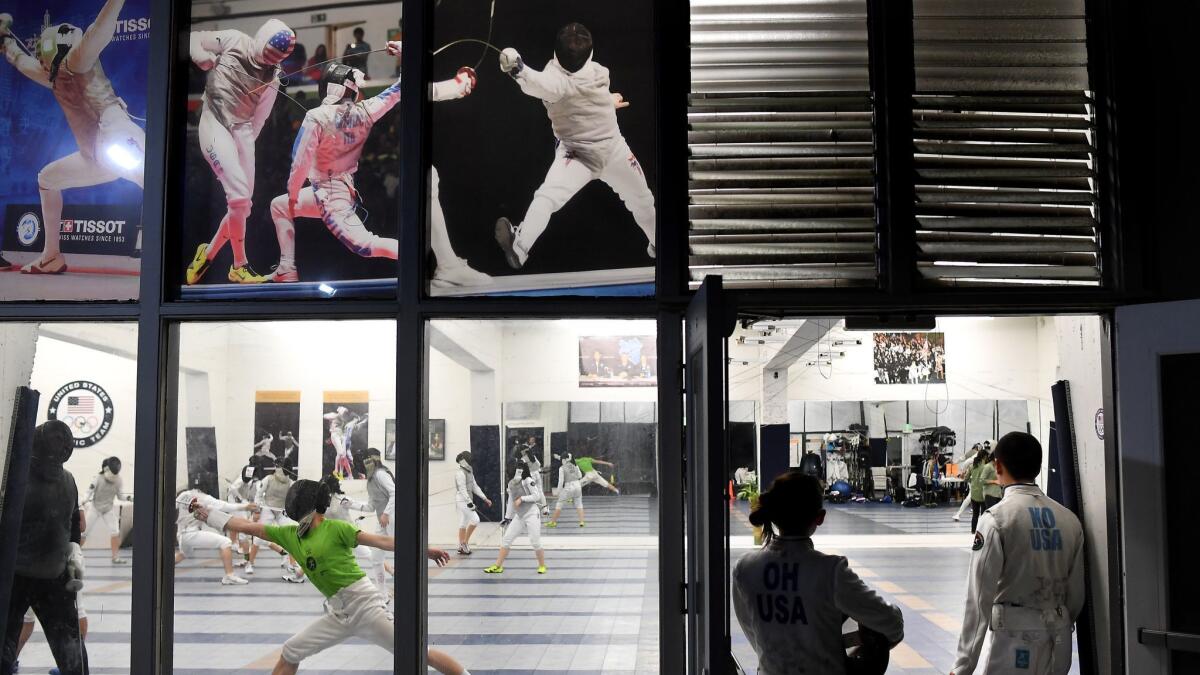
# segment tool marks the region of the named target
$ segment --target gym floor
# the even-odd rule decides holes
[[[658,672],[658,634],[655,502],[644,497],[588,497],[588,527],[579,529],[570,513],[557,530],[543,530],[549,574],[537,576],[533,554],[519,541],[500,576],[483,575],[482,568],[493,563],[499,528],[485,524],[476,536],[474,556],[455,556],[448,568],[430,570],[428,625],[431,645],[455,656],[476,675],[528,673],[572,675],[639,675]],[[819,549],[846,555],[860,576],[905,612],[906,640],[892,652],[890,673],[912,675],[950,672],[963,610],[970,539],[968,520],[952,522],[952,508],[909,508],[879,504],[829,505],[829,516],[816,537]],[[175,672],[184,675],[270,672],[282,642],[321,613],[321,596],[309,585],[281,581],[278,556],[264,550],[249,586],[220,586],[220,565],[214,561],[186,561],[176,569]],[[84,600],[89,616],[88,650],[93,674],[128,673],[131,567],[112,567],[105,549],[87,549],[89,572]],[[355,639],[305,662],[305,673],[391,673],[391,656],[379,648]],[[34,635],[21,658],[21,673],[45,673],[53,663],[40,629]],[[734,560],[752,547],[743,504],[731,514]],[[733,650],[748,674],[756,672],[756,658],[734,620]]]

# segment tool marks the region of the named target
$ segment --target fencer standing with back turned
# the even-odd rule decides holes
[[[251,212],[255,172],[255,142],[270,114],[278,93],[280,64],[294,49],[297,37],[289,27],[277,19],[269,19],[252,37],[237,30],[191,32],[190,55],[196,66],[207,72],[199,129],[199,139],[201,150],[223,188],[227,203],[227,210],[212,241],[200,244],[186,272],[186,282],[190,285],[199,281],[227,241],[231,244],[234,260],[226,278],[232,283],[262,283],[267,278],[256,274],[249,266],[245,244],[247,220]]]
[[[655,210],[654,199],[640,165],[621,133],[615,110],[628,106],[621,95],[610,91],[609,69],[593,61],[593,38],[585,26],[571,22],[558,32],[555,44],[555,55],[542,71],[529,67],[514,48],[506,48],[499,54],[500,68],[515,80],[523,92],[543,100],[556,140],[555,158],[541,186],[536,192],[523,221],[515,228],[505,216],[496,222],[495,236],[511,267],[518,270],[525,264],[535,243],[549,225],[550,218],[590,181],[598,179],[609,185],[623,201],[648,240],[647,255],[655,257]]]
[[[271,201],[271,212],[280,248],[280,260],[270,279],[276,282],[296,282],[300,280],[295,258],[295,218],[320,218],[332,234],[351,251],[363,257],[398,258],[398,241],[394,238],[381,237],[369,231],[356,212],[360,197],[353,180],[365,144],[374,125],[400,102],[402,85],[399,80],[371,99],[362,100],[367,76],[363,71],[341,63],[331,63],[324,70],[321,83],[322,103],[307,113],[294,142],[287,192]],[[432,217],[432,238],[438,263],[433,279],[440,285],[483,285],[491,278],[472,269],[450,247],[439,205]],[[459,100],[470,94],[477,81],[472,68],[462,67],[453,79],[432,83],[432,101]],[[386,46],[390,55],[399,56],[402,44],[393,40]],[[435,169],[433,188],[436,201],[437,178]]]
[[[103,184],[123,178],[143,188],[144,130],[131,120],[124,101],[117,96],[100,62],[100,54],[112,41],[124,0],[107,0],[95,20],[85,31],[66,23],[45,27],[38,43],[37,58],[27,55],[11,31],[12,15],[0,14],[0,39],[6,60],[32,81],[51,89],[75,137],[78,151],[44,166],[37,176],[45,234],[44,250],[38,259],[24,266],[22,272],[32,274],[59,274],[67,271],[67,262],[60,249],[60,232],[63,203],[63,190]]]

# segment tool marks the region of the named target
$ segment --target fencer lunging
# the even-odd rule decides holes
[[[597,179],[606,183],[616,192],[648,239],[647,254],[655,258],[655,201],[640,165],[620,131],[616,111],[629,105],[620,94],[611,92],[609,70],[594,61],[592,36],[587,28],[576,22],[561,28],[556,39],[554,57],[541,72],[527,65],[515,49],[506,47],[499,56],[500,68],[515,80],[523,92],[543,101],[556,139],[555,157],[541,187],[537,190],[522,222],[515,228],[507,218],[501,217],[495,225],[495,236],[512,268],[519,269],[525,264],[535,243],[547,228],[551,217],[588,183]]]
[[[192,516],[192,511],[197,504],[210,511],[232,512],[237,511],[258,511],[255,504],[234,504],[219,500],[198,489],[184,489],[179,492],[176,499],[177,513],[177,541],[179,548],[175,556],[176,565],[188,558],[195,558],[203,551],[216,551],[224,567],[224,575],[221,580],[221,585],[243,585],[249,583],[245,578],[235,575],[232,556],[232,541],[218,530],[206,526]]]
[[[557,528],[564,504],[573,504],[577,513],[579,527],[585,527],[585,517],[582,496],[582,484],[583,474],[571,454],[568,453],[562,457],[562,463],[559,471],[556,506],[552,517],[546,526],[550,528]]]
[[[307,113],[294,143],[287,192],[271,201],[271,211],[280,249],[280,260],[270,278],[276,282],[295,282],[300,280],[295,257],[295,218],[320,218],[332,234],[351,251],[361,256],[397,259],[398,243],[395,238],[381,237],[369,231],[357,213],[360,196],[355,188],[354,177],[365,144],[373,126],[400,102],[401,84],[399,80],[371,99],[362,100],[366,77],[362,71],[341,63],[332,63],[324,71],[320,85],[321,105]],[[438,256],[441,278],[480,285],[491,278],[472,269],[450,249]],[[471,68],[461,68],[453,79],[433,84],[433,100],[438,101],[463,98],[471,93],[477,77]],[[443,217],[439,227],[436,214],[433,223],[435,254],[442,242],[448,244]],[[402,45],[395,41],[387,43],[389,53],[398,57]],[[435,198],[437,177],[435,172],[433,186]]]
[[[199,503],[193,506],[194,517],[214,528],[248,534],[271,541],[304,560],[313,584],[326,598],[322,616],[286,641],[273,671],[274,675],[295,674],[303,660],[354,637],[365,639],[389,651],[394,651],[394,622],[382,600],[355,560],[354,550],[359,544],[383,551],[395,551],[395,541],[392,536],[366,533],[349,523],[325,517],[333,497],[327,484],[305,479],[295,482],[289,489],[286,499],[286,513],[295,523],[291,525],[263,525],[210,509]],[[430,650],[428,656],[429,664],[445,675],[470,675],[463,667],[446,654]],[[444,551],[429,549],[426,554],[440,566],[450,559]]]
[[[541,531],[541,513],[547,503],[540,487],[541,476],[532,471],[528,463],[518,460],[515,466],[513,477],[508,484],[509,508],[512,518],[505,530],[498,556],[494,564],[484,569],[485,574],[501,574],[505,571],[503,565],[515,540],[523,534],[527,535],[536,557],[538,564],[537,572],[544,575],[547,571],[540,535]]]
[[[474,500],[475,496],[481,497],[489,508],[493,504],[476,481],[471,464],[473,457],[470,451],[466,451],[459,454],[456,458],[458,468],[455,473],[456,506],[460,516],[458,535],[459,546],[457,551],[463,555],[471,555],[470,540],[480,521],[479,515]]]
[[[104,184],[119,179],[125,179],[143,188],[144,130],[131,120],[124,101],[117,96],[100,62],[100,55],[113,39],[124,0],[107,0],[93,22],[85,31],[66,22],[44,28],[37,46],[37,58],[27,54],[11,31],[12,16],[0,14],[0,41],[7,61],[30,80],[51,89],[63,112],[75,138],[78,151],[44,166],[37,176],[45,234],[44,248],[38,259],[24,266],[22,272],[32,274],[59,274],[67,271],[67,264],[60,247],[63,190]]]
[[[269,19],[252,37],[237,30],[197,31],[190,35],[190,56],[196,66],[207,72],[199,129],[199,142],[203,153],[225,193],[227,210],[212,241],[199,245],[186,273],[186,282],[190,285],[200,280],[226,242],[231,244],[234,260],[226,278],[232,283],[262,283],[267,278],[257,274],[249,267],[245,243],[247,220],[251,212],[255,173],[255,142],[270,114],[278,93],[280,64],[293,50],[296,42],[295,33],[278,19]]]

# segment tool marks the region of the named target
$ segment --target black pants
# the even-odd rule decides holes
[[[3,645],[3,656],[0,662],[0,675],[11,675],[14,663],[17,659],[17,648],[25,612],[31,607],[44,630],[49,646],[62,675],[87,675],[89,671],[86,649],[80,635],[75,593],[65,590],[67,578],[65,573],[57,579],[35,579],[18,575],[14,576],[10,603],[8,609],[8,623]]]
[[[976,532],[979,517],[983,512],[986,509],[985,502],[976,501],[972,500],[971,505],[972,516],[971,517],[971,529],[972,533]]]

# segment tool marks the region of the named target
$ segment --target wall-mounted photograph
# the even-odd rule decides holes
[[[874,333],[874,354],[875,384],[941,384],[946,382],[946,361],[944,332],[923,333]]]
[[[140,267],[147,76],[149,57],[149,0],[41,0],[27,4],[9,3],[0,14],[0,93],[0,118],[7,141],[0,150],[0,300],[136,300]]]
[[[367,391],[328,391],[324,393],[323,414],[322,475],[336,474],[340,479],[355,479],[366,478],[362,457],[368,446],[367,438],[369,397]]]
[[[601,337],[579,337],[579,387],[657,387],[657,352],[655,336],[601,336]]]
[[[429,460],[445,460],[446,456],[446,419],[430,419],[428,422],[428,456]]]
[[[254,436],[253,441],[256,454],[283,459],[287,470],[295,477],[297,473],[299,459],[300,391],[255,391]]]
[[[433,295],[493,293],[652,295],[656,252],[655,225],[656,148],[653,11],[646,3],[598,3],[581,0],[531,0],[491,5],[461,0],[444,0],[435,9],[432,109],[433,149],[429,235],[432,247],[430,289]]]

